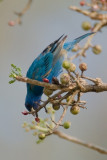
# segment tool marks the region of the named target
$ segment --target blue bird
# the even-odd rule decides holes
[[[27,72],[26,77],[40,81],[43,81],[44,77],[45,78],[49,79],[49,81],[51,84],[53,76],[54,77],[57,77],[62,71],[62,63],[64,59],[64,55],[62,51],[61,53],[61,50],[64,49],[68,52],[72,50],[75,44],[79,43],[81,40],[90,35],[94,33],[95,32],[91,32],[81,36],[75,39],[71,42],[64,43],[67,37],[68,36],[64,36],[63,38],[63,35],[52,43],[47,47],[43,50],[43,51],[33,62]],[[37,109],[38,107],[39,102],[40,104],[41,97],[43,93],[43,87],[30,84],[27,83],[27,93],[25,101],[25,106],[29,112],[30,111],[33,109]]]

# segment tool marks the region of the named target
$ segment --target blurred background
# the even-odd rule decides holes
[[[100,154],[97,152],[72,143],[68,142],[57,137],[53,135],[47,138],[44,142],[37,145],[35,137],[33,137],[31,132],[27,133],[24,130],[21,126],[24,121],[30,122],[33,118],[32,116],[24,116],[20,113],[25,110],[24,103],[26,92],[26,84],[21,82],[17,82],[12,85],[8,85],[9,78],[9,74],[11,70],[10,64],[12,63],[22,68],[22,72],[25,77],[27,70],[32,62],[35,58],[45,47],[64,33],[68,35],[68,40],[72,40],[83,34],[87,33],[81,29],[81,22],[87,20],[93,23],[90,19],[68,9],[69,5],[79,5],[79,0],[53,0],[55,1],[47,0],[34,0],[30,8],[22,18],[22,25],[17,25],[11,28],[8,24],[8,21],[16,19],[17,17],[14,13],[14,11],[20,12],[25,6],[28,0],[3,0],[0,4],[0,73],[0,159],[5,160],[17,160],[21,159],[28,160],[38,159],[43,160],[53,160],[57,159],[62,160],[68,159],[81,160],[85,159],[86,160],[106,160],[107,156]],[[65,120],[71,120],[71,128],[65,132],[73,136],[77,137],[86,141],[94,143],[103,147],[107,148],[107,98],[107,92],[104,93],[88,93],[83,96],[82,99],[87,101],[87,110],[81,110],[80,114],[76,116],[71,115],[69,112],[65,118]],[[107,28],[103,28],[102,32],[96,34],[93,40],[93,44],[101,44],[103,50],[101,54],[97,56],[93,54],[90,49],[87,53],[87,57],[82,60],[88,64],[88,70],[85,74],[91,77],[100,77],[103,81],[107,83],[107,70],[106,72],[107,64]],[[39,112],[39,117],[45,117],[47,116],[44,110]],[[78,67],[80,61],[77,59],[74,61]],[[81,42],[81,45],[85,43],[86,39]],[[56,115],[62,114],[59,110]]]

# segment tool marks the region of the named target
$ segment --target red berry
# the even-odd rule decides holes
[[[36,116],[35,121],[39,123],[40,121],[41,120],[37,117]]]
[[[46,77],[45,79],[44,77],[43,82],[49,83],[49,81]]]
[[[85,5],[85,1],[80,1],[80,5],[83,6]]]
[[[12,21],[12,20],[8,22],[8,25],[11,26],[15,26],[15,21]]]
[[[20,112],[24,115],[28,115],[28,112],[26,111]]]

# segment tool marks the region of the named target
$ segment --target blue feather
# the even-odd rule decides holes
[[[64,44],[63,48],[68,51],[71,51],[73,49],[74,45],[80,42],[80,41],[88,36],[89,36],[95,33],[96,32],[90,32],[92,33],[88,33],[79,37],[75,39],[71,42],[68,42]]]

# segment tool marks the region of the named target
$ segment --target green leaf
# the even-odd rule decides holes
[[[15,82],[17,80],[13,80],[9,81],[9,84],[11,84]]]
[[[16,74],[16,73],[12,68],[12,73]]]
[[[8,76],[11,78],[13,78],[13,75],[11,74]]]
[[[17,68],[17,71],[20,72],[21,72],[21,68]]]
[[[11,64],[11,67],[15,68],[17,67],[13,64]]]
[[[17,67],[15,66],[17,65],[11,64],[11,68],[12,66],[11,71],[11,72],[9,76],[11,78],[13,78],[13,80],[9,81],[10,84],[15,82],[16,78],[15,80],[16,76],[22,76],[21,72],[21,68]]]

